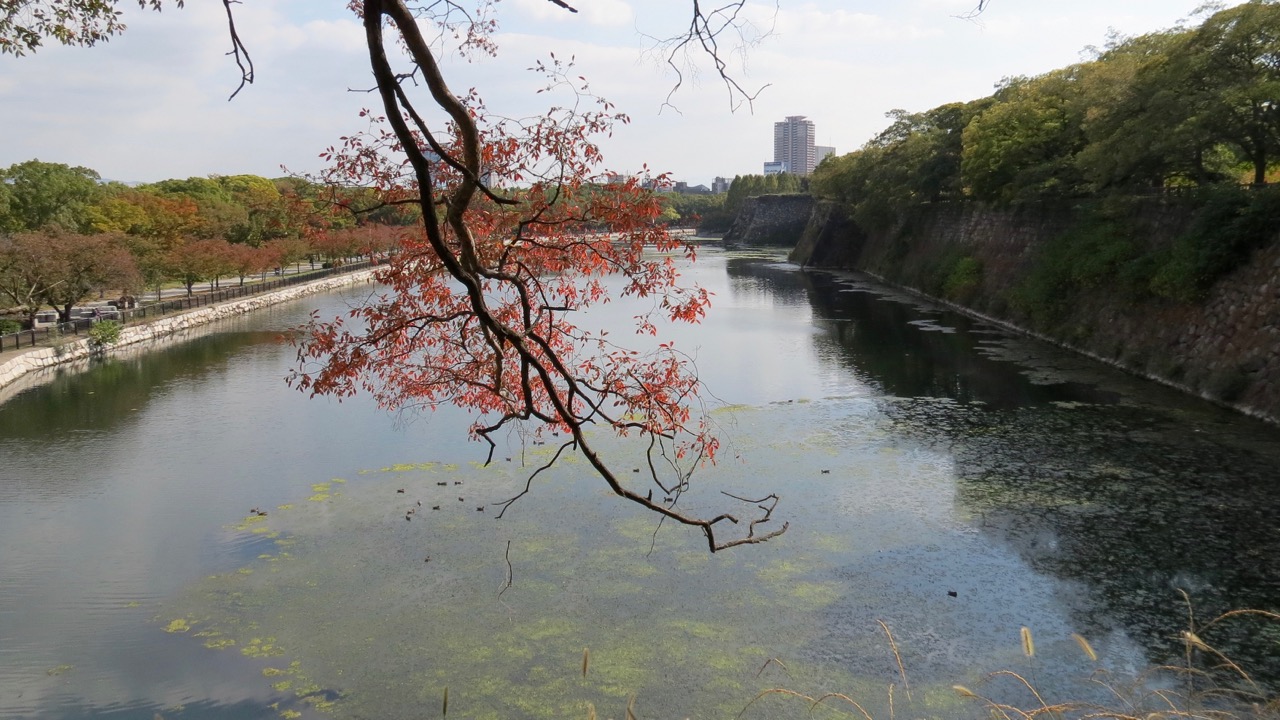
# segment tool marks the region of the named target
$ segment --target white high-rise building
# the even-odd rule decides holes
[[[815,151],[815,124],[804,116],[789,116],[782,122],[774,123],[774,162],[783,164],[787,171],[797,175],[806,176],[811,174],[817,163]]]

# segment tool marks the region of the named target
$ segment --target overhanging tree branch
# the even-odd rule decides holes
[[[351,334],[338,323],[315,323],[300,349],[296,386],[313,393],[348,394],[363,386],[388,407],[427,406],[449,401],[494,419],[473,426],[472,435],[488,442],[491,461],[495,434],[531,425],[533,435],[551,431],[566,435],[551,459],[533,471],[503,510],[528,492],[533,482],[566,451],[576,451],[615,494],[703,533],[711,551],[766,541],[786,531],[787,524],[766,533],[776,502],[720,496],[751,509],[750,518],[728,511],[700,514],[676,507],[695,466],[712,459],[718,444],[697,410],[700,384],[690,362],[667,342],[648,354],[636,354],[571,324],[570,315],[608,299],[604,277],[621,279],[622,294],[654,298],[654,309],[641,315],[640,330],[655,333],[654,313],[679,321],[696,321],[706,308],[706,292],[681,286],[670,258],[646,256],[647,249],[692,251],[656,224],[658,201],[635,180],[601,184],[591,175],[601,156],[590,138],[627,119],[568,75],[572,62],[554,57],[534,69],[550,77],[549,89],[571,89],[575,102],[528,120],[493,119],[473,92],[462,98],[451,92],[439,67],[437,52],[419,26],[450,19],[397,0],[365,0],[359,3],[373,72],[389,132],[353,141],[333,153],[338,173],[373,173],[388,194],[416,196],[422,214],[421,241],[410,243],[379,276],[392,287],[387,299],[356,311],[369,329]],[[676,497],[654,499],[652,491],[623,482],[595,444],[591,428],[647,438],[651,482]],[[449,120],[439,128],[430,127],[404,77],[419,81],[431,106]],[[464,45],[489,48],[484,27],[472,21],[449,30]],[[397,72],[385,47],[390,33],[413,65],[409,72]],[[488,179],[526,184],[500,195],[490,189]],[[403,156],[402,165],[387,161],[387,151]]]

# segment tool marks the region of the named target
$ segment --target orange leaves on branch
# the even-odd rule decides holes
[[[510,430],[565,433],[562,449],[575,448],[614,492],[672,519],[702,529],[712,550],[770,539],[787,528],[757,535],[757,526],[770,520],[776,498],[745,502],[757,515],[733,541],[716,538],[719,523],[738,524],[739,518],[726,512],[707,518],[687,514],[622,480],[596,450],[586,431],[591,426],[642,437],[650,454],[651,482],[677,497],[698,464],[713,458],[718,446],[702,413],[702,385],[692,361],[667,341],[644,353],[615,345],[607,332],[588,328],[581,322],[586,312],[619,296],[647,301],[635,320],[637,333],[657,335],[663,322],[699,322],[710,301],[707,291],[683,284],[672,253],[693,257],[693,249],[658,223],[662,209],[653,189],[669,182],[663,175],[648,182],[606,174],[597,139],[628,119],[592,93],[581,76],[571,80],[572,62],[552,57],[532,68],[546,77],[544,91],[568,100],[533,118],[513,119],[491,114],[474,90],[459,98],[449,90],[435,60],[440,50],[420,34],[424,19],[399,0],[360,1],[385,119],[361,112],[372,124],[326,151],[328,183],[376,189],[381,203],[417,203],[423,224],[407,235],[377,277],[385,289],[342,320],[312,320],[299,347],[299,366],[291,381],[306,392],[343,396],[366,389],[386,408],[431,408],[447,402],[477,413],[472,435],[493,445],[496,434]],[[479,48],[489,26],[478,20],[452,31],[462,50]],[[394,69],[381,43],[390,30],[413,61],[409,71]],[[423,85],[427,102],[451,120],[430,125],[414,104]],[[445,14],[458,10],[456,3],[427,5]],[[438,28],[450,18],[433,17]]]

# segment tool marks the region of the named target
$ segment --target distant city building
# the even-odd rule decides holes
[[[728,191],[731,182],[726,178],[718,176],[714,178],[711,188],[711,192],[716,194],[729,192]]]
[[[836,148],[832,146],[814,146],[815,156],[815,167],[822,162],[823,159],[827,157],[836,155]]]
[[[782,122],[774,123],[774,163],[782,163],[784,171],[803,176],[810,175],[816,166],[815,145],[815,124],[804,116],[789,116]]]
[[[763,163],[763,175],[773,175],[788,172],[788,167],[785,162],[775,161],[773,162],[767,162]]]

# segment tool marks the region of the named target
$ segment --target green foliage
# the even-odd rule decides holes
[[[1125,292],[1134,296],[1143,295],[1152,263],[1133,240],[1134,232],[1124,221],[1097,208],[1073,228],[1040,248],[1025,281],[1013,290],[1010,300],[1013,309],[1028,319],[1033,327],[1043,330],[1054,329],[1082,294],[1088,292]]]
[[[964,182],[974,198],[1001,203],[1081,195],[1083,183],[1076,166],[1075,155],[1085,146],[1082,125],[1085,109],[1079,99],[1081,77],[1087,66],[1077,66],[1029,80],[1021,79],[1009,83],[997,94],[995,103],[970,121],[963,131],[962,174]]]
[[[357,227],[356,213],[334,210],[338,207],[362,209],[378,206],[377,192],[367,188],[332,188],[293,178],[273,180],[249,174],[166,180],[137,187],[101,182],[95,170],[33,160],[0,169],[0,307],[25,307],[32,316],[40,305],[51,305],[65,313],[89,291],[133,292],[143,288],[158,289],[168,282],[179,279],[190,288],[195,281],[238,273],[241,277],[316,254],[331,255],[334,237]],[[386,226],[410,224],[421,214],[408,205],[390,205],[376,212],[359,214],[364,251],[385,251],[395,244]],[[201,267],[190,267],[198,255]]]
[[[21,56],[36,50],[44,39],[51,38],[64,45],[92,46],[122,31],[124,27],[116,6],[119,0],[8,0],[0,5],[0,56],[6,53]],[[137,0],[139,6],[160,10],[163,0]],[[183,6],[183,0],[174,0],[173,4],[179,7]]]
[[[1138,232],[1124,219],[1132,215],[1126,204],[1113,201],[1088,208],[1076,226],[1038,249],[1027,277],[1010,295],[1010,306],[1039,330],[1059,330],[1070,309],[1090,292],[1122,293],[1134,299],[1157,296],[1181,302],[1199,302],[1217,280],[1246,261],[1252,251],[1276,240],[1280,230],[1280,187],[1253,191],[1234,187],[1208,189],[1186,200],[1199,209],[1188,231],[1168,246],[1145,246],[1137,242]]]
[[[270,240],[288,235],[288,221],[280,193],[273,181],[254,175],[217,176],[216,183],[226,191],[234,205],[245,210],[243,219],[230,225],[224,232],[225,239],[233,243],[243,243],[257,247]]]
[[[804,181],[798,176],[788,173],[771,175],[756,175],[736,176],[731,183],[724,202],[724,210],[731,218],[738,212],[744,200],[766,194],[781,194],[802,192],[807,189]]]
[[[19,332],[23,329],[21,322],[6,318],[0,318],[0,335],[10,334]]]
[[[1263,184],[1269,163],[1280,153],[1280,108],[1276,102],[1280,90],[1280,5],[1270,0],[1253,0],[1214,14],[1190,34],[1184,83],[1182,89],[1188,111],[1183,118],[1213,140],[1231,145],[1254,170],[1252,183]]]
[[[112,320],[102,320],[91,326],[88,331],[89,342],[92,349],[99,352],[112,345],[116,344],[120,339],[123,327],[119,322]]]
[[[87,229],[88,223],[86,209],[99,193],[99,174],[91,169],[32,160],[0,170],[0,184],[7,185],[5,197],[0,206],[0,232],[25,232],[56,228],[71,231]]]
[[[963,303],[970,299],[980,286],[982,279],[982,266],[978,260],[970,256],[964,256],[955,262],[943,283],[942,294],[945,298]]]
[[[897,109],[888,114],[895,122],[860,150],[841,157],[827,159],[816,170],[810,182],[811,191],[815,196],[844,203],[852,209],[854,217],[865,230],[884,230],[891,226],[912,204],[958,199],[965,195],[960,176],[963,130],[972,118],[990,104],[989,99],[971,103],[951,103],[916,115]]]
[[[684,226],[690,226],[696,222],[697,227],[709,231],[726,231],[732,222],[732,216],[725,209],[727,194],[690,194],[673,192],[664,194],[661,198],[664,206],[664,217],[666,209],[672,211],[675,215],[671,222]]]
[[[890,111],[891,125],[855,153],[823,162],[814,173],[811,185],[814,195],[848,204],[856,221],[870,232],[887,230],[917,204],[966,198],[1001,204],[1070,200],[1086,197],[1247,181],[1261,185],[1280,159],[1280,55],[1280,1],[1252,0],[1212,15],[1199,28],[1183,28],[1116,40],[1094,59],[1036,77],[1007,79],[993,96],[975,102],[944,105],[922,113]]]
[[[1251,191],[1234,188],[1215,189],[1201,193],[1203,206],[1188,232],[1176,240],[1171,251],[1157,270],[1150,284],[1151,290],[1158,295],[1181,301],[1198,301],[1217,280],[1246,261],[1252,251],[1274,240],[1280,230],[1280,187]]]

